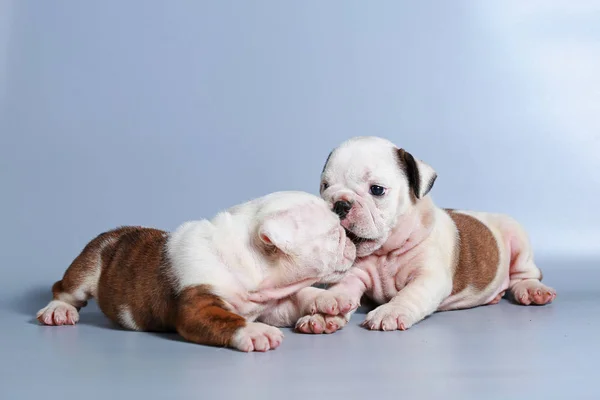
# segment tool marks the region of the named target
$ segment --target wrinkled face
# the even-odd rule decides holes
[[[321,196],[339,216],[348,236],[356,244],[358,257],[369,255],[381,247],[386,241],[402,215],[411,212],[419,198],[427,194],[435,179],[435,173],[431,167],[415,159],[408,153],[384,139],[372,137],[362,137],[349,140],[333,151],[327,161],[321,177]]]
[[[270,216],[264,221],[259,229],[259,236],[262,242],[271,248],[271,256],[277,258],[275,276],[272,280],[280,282],[296,282],[306,279],[314,279],[323,283],[334,283],[340,280],[353,264],[356,254],[356,249],[341,226],[339,217],[329,209],[326,203],[314,195],[309,201],[278,212]]]

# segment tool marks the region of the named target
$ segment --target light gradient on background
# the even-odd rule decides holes
[[[531,234],[536,251],[543,256],[598,253],[600,214],[594,209],[599,199],[600,99],[600,31],[598,3],[557,1],[357,2],[195,1],[95,2],[61,1],[3,1],[0,80],[3,84],[2,145],[2,264],[8,273],[31,278],[57,276],[88,239],[99,232],[120,224],[141,224],[170,229],[185,220],[211,216],[220,209],[272,191],[294,189],[317,192],[319,172],[330,149],[352,135],[385,136],[434,166],[440,175],[432,194],[441,206],[505,212],[521,220]]]
[[[248,398],[249,387],[265,389],[265,398],[420,398],[562,398],[598,398],[597,377],[598,286],[600,165],[600,1],[505,0],[489,1],[345,1],[143,0],[66,1],[0,0],[0,318],[0,355],[0,393],[7,398],[108,398],[118,392],[122,398]],[[500,305],[436,315],[408,332],[381,334],[360,329],[360,311],[340,334],[316,337],[289,333],[280,349],[266,354],[248,355],[168,340],[166,336],[118,331],[92,304],[82,312],[78,327],[50,328],[38,327],[32,315],[50,298],[49,289],[89,239],[102,231],[127,223],[171,229],[186,220],[213,216],[219,210],[272,191],[294,189],[317,193],[321,168],[330,149],[357,134],[385,136],[435,167],[439,176],[431,195],[440,206],[510,213],[529,230],[547,282],[559,292],[557,301],[549,307],[516,307],[503,300]],[[214,385],[227,376],[233,384]]]

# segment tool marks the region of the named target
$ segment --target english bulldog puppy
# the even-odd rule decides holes
[[[141,227],[123,227],[100,234],[87,245],[66,271],[62,279],[52,286],[53,300],[36,315],[43,325],[71,325],[78,322],[80,308],[85,306],[90,298],[96,298],[100,308],[106,316],[126,329],[142,331],[175,331],[189,341],[206,345],[227,346],[244,351],[265,351],[278,348],[284,335],[275,326],[291,326],[305,312],[299,305],[310,303],[317,290],[309,286],[317,282],[337,282],[351,266],[355,256],[355,246],[347,237],[338,217],[321,198],[304,192],[278,192],[239,205],[218,214],[212,219],[184,223],[172,233]]]
[[[511,291],[516,301],[523,305],[551,303],[556,295],[555,290],[541,283],[542,273],[534,262],[532,249],[525,231],[516,221],[505,215],[437,208],[429,194],[437,177],[433,168],[387,140],[375,137],[357,137],[344,142],[330,154],[321,176],[321,195],[339,216],[348,236],[357,246],[357,259],[349,273],[338,283],[317,295],[312,303],[305,306],[311,312],[297,322],[297,329],[306,333],[333,332],[346,324],[364,294],[381,305],[366,315],[363,325],[372,330],[405,330],[436,311],[459,309],[498,303],[507,291]]]

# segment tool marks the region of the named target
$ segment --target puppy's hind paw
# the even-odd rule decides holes
[[[79,319],[79,315],[77,309],[70,304],[59,300],[53,300],[44,308],[37,313],[36,317],[41,324],[50,326],[73,325],[77,323]]]
[[[516,302],[523,305],[529,305],[533,304],[538,305],[544,305],[552,302],[556,297],[556,291],[552,288],[545,285],[538,280],[532,279],[517,282],[512,288],[513,297]]]

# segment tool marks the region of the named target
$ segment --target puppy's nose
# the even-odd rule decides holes
[[[352,207],[351,203],[347,201],[337,201],[334,205],[333,210],[341,219],[345,218]]]

